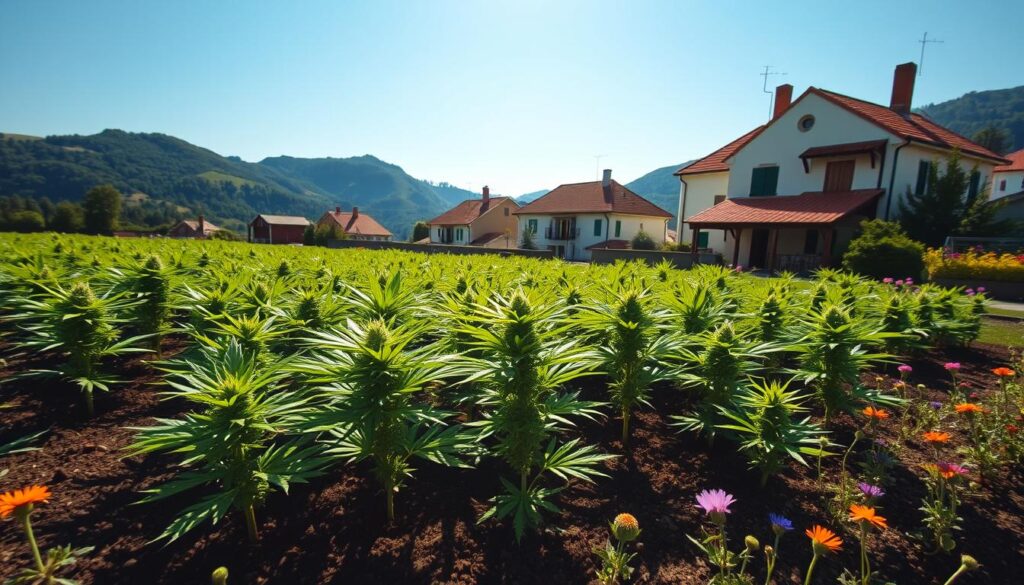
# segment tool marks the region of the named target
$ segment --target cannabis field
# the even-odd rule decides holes
[[[715,266],[686,271],[647,265],[580,266],[553,260],[265,246],[231,243],[4,234],[0,242],[0,577],[18,583],[157,584],[524,583],[1016,583],[1024,564],[1024,518],[1021,356],[1006,347],[979,343],[985,295],[904,281],[882,283],[824,270],[812,281],[748,276]]]

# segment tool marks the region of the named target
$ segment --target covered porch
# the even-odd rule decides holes
[[[701,231],[724,230],[732,247],[731,254],[726,249],[726,258],[731,257],[733,266],[743,266],[771,271],[782,270],[799,273],[810,272],[820,267],[834,265],[836,254],[852,237],[861,219],[874,217],[878,199],[883,191],[879,189],[839,192],[810,192],[792,196],[746,197],[727,200],[686,219],[692,230],[692,251],[697,249]]]

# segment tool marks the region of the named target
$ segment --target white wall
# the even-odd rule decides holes
[[[631,240],[642,229],[649,234],[656,244],[660,246],[666,239],[667,224],[668,218],[648,216],[639,216],[611,213],[607,214],[561,214],[557,215],[535,214],[519,214],[520,241],[521,231],[527,229],[530,219],[537,219],[537,232],[533,240],[539,249],[546,249],[550,246],[561,245],[565,247],[565,258],[571,260],[589,261],[591,252],[585,248],[609,239]],[[545,239],[546,229],[553,224],[555,217],[559,218],[576,217],[576,227],[579,232],[575,240],[563,241]],[[601,220],[601,233],[598,237],[594,235],[594,220]],[[615,236],[615,221],[622,221],[620,236]]]
[[[705,173],[693,175],[685,175],[681,177],[686,184],[685,209],[682,209],[683,202],[682,183],[680,185],[680,201],[681,227],[678,231],[677,242],[688,244],[692,242],[692,230],[688,224],[684,223],[685,219],[713,206],[715,195],[726,195],[728,191],[729,175],[727,171],[713,173]],[[725,230],[702,230],[708,234],[708,247],[724,254],[727,242],[727,236]]]
[[[992,174],[993,178],[990,187],[990,199],[995,199],[1024,191],[1024,171],[1007,171]],[[1000,188],[1004,180],[1005,182],[1005,188]]]
[[[443,243],[442,238],[438,233],[438,229],[444,231],[450,227],[452,230],[452,240],[451,244],[456,244],[467,245],[472,241],[470,231],[469,225],[452,225],[448,226],[440,225],[430,225],[430,243]],[[462,238],[459,239],[458,229],[462,229]]]
[[[893,180],[892,197],[892,202],[889,206],[884,195],[879,202],[878,217],[885,219],[888,204],[888,219],[896,219],[899,214],[899,203],[905,199],[906,193],[916,187],[919,165],[922,160],[938,163],[940,175],[945,170],[945,161],[949,151],[915,144],[910,144],[900,150]],[[981,175],[979,186],[983,187],[988,185],[995,165],[991,162],[961,154],[960,166],[968,175],[976,166]],[[884,187],[889,188],[887,183]]]

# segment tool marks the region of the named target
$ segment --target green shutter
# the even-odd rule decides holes
[[[602,236],[602,219],[594,219],[594,229],[593,236]]]
[[[927,185],[930,172],[930,161],[919,161],[919,166],[915,190],[915,195],[920,195],[924,194],[927,188]]]
[[[616,220],[615,225],[615,237],[620,237],[621,233],[621,220]]]
[[[535,219],[532,219],[528,220],[528,227],[529,231],[533,234],[537,234],[537,220]]]
[[[976,197],[978,195],[980,183],[980,173],[976,170],[971,173],[970,177],[970,181],[968,191],[968,200],[973,201]]]
[[[770,166],[768,167],[757,167],[752,170],[750,196],[773,196],[777,194],[777,187],[779,171],[779,166]]]
[[[709,240],[709,233],[705,231],[701,231],[698,236],[698,248],[707,248]]]

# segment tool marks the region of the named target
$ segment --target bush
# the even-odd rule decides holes
[[[631,245],[632,249],[637,250],[656,250],[658,247],[649,234],[642,230],[641,230],[632,238]]]
[[[6,229],[18,232],[35,232],[42,231],[45,227],[45,222],[42,214],[36,211],[25,210],[12,213],[7,217],[6,224]]]
[[[898,278],[912,277],[919,280],[924,271],[924,246],[920,243],[910,239],[897,223],[880,220],[866,220],[861,223],[861,233],[851,241],[843,259],[843,268],[867,276],[877,278],[891,277]]]
[[[241,241],[241,237],[236,233],[230,230],[224,229],[220,229],[213,232],[207,237],[212,240],[237,241]]]
[[[662,244],[661,250],[665,251],[678,252],[691,252],[691,247],[689,243],[679,242],[675,242],[667,241]]]
[[[938,278],[1024,282],[1024,255],[977,251],[972,250],[964,253],[946,252],[940,249],[931,249],[925,255],[925,263],[930,279]]]

